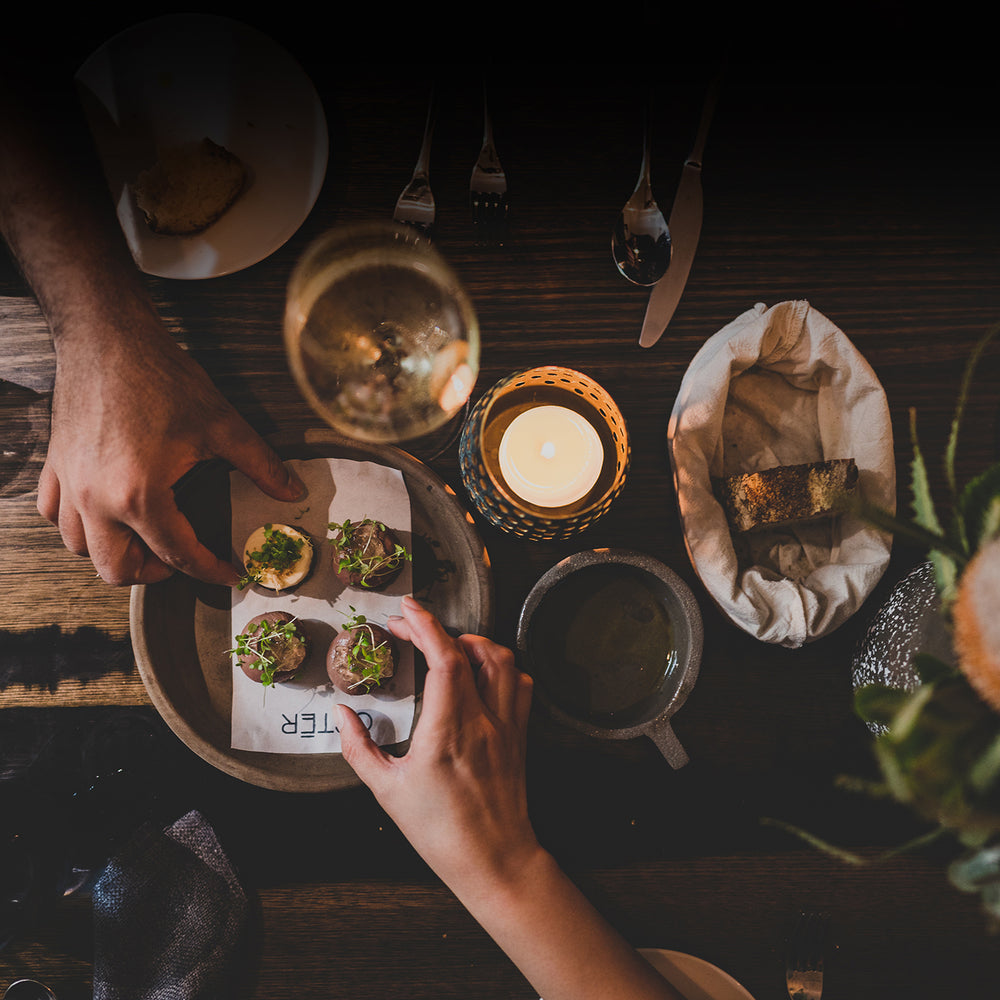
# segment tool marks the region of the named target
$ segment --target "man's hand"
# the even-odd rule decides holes
[[[58,526],[69,550],[90,556],[102,578],[117,585],[155,582],[177,569],[210,583],[235,584],[238,571],[202,546],[174,501],[172,486],[199,461],[215,457],[228,461],[276,499],[294,501],[303,493],[276,456],[215,388],[206,373],[177,345],[161,321],[127,247],[70,80],[57,83],[38,76],[30,62],[0,69],[0,231],[34,292],[51,329],[57,360],[49,451],[39,482],[38,511]]]
[[[90,557],[102,578],[115,585],[156,582],[177,570],[207,582],[233,586],[240,578],[235,566],[218,558],[197,540],[192,526],[176,506],[172,486],[198,462],[215,457],[229,462],[273,498],[294,502],[304,490],[275,454],[215,388],[205,372],[172,339],[152,312],[130,316],[133,325],[126,334],[101,338],[105,349],[95,352],[92,338],[63,337],[58,348],[49,452],[39,480],[39,513],[58,526],[68,550]]]

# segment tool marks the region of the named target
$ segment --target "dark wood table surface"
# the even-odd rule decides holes
[[[442,67],[431,171],[439,212],[438,245],[463,279],[480,318],[484,353],[474,397],[513,370],[558,363],[590,374],[611,392],[627,419],[633,454],[625,491],[602,521],[567,543],[526,543],[477,522],[491,561],[497,600],[495,639],[512,645],[519,608],[537,577],[578,549],[613,546],[643,551],[670,565],[695,591],[706,626],[700,679],[674,725],[692,763],[673,772],[650,741],[598,742],[533,716],[529,756],[530,809],[540,837],[611,922],[634,944],[693,953],[727,970],[759,1000],[784,997],[782,938],[799,908],[824,909],[833,916],[824,998],[974,996],[995,981],[1000,948],[975,900],[947,885],[941,851],[912,854],[867,868],[850,867],[761,822],[767,815],[797,823],[870,857],[923,829],[900,809],[834,788],[839,773],[874,775],[869,735],[852,710],[851,658],[876,610],[924,553],[898,542],[883,580],[853,618],[822,640],[794,650],[761,643],[725,619],[699,582],[684,549],[666,447],[667,421],[684,371],[704,340],[753,304],[805,299],[845,331],[882,380],[892,414],[900,505],[908,504],[908,410],[915,405],[934,488],[943,493],[940,461],[963,366],[975,341],[1000,315],[1000,197],[997,186],[996,88],[985,90],[960,67],[929,82],[916,66],[840,65],[837,74],[788,72],[748,60],[731,65],[705,152],[705,225],[687,289],[665,337],[648,351],[636,344],[649,293],[624,281],[614,269],[608,241],[617,213],[635,185],[641,151],[640,87],[614,85],[607,67],[492,66],[489,89],[498,149],[510,181],[512,239],[499,252],[474,247],[467,202],[469,174],[481,142],[481,89],[476,65]],[[107,587],[36,512],[37,478],[45,450],[53,364],[44,321],[12,263],[0,264],[2,478],[0,486],[0,736],[42,730],[50,739],[36,771],[71,792],[101,740],[130,722],[153,730],[152,809],[166,820],[198,807],[211,822],[258,904],[263,923],[253,997],[532,998],[532,989],[409,847],[363,787],[319,796],[267,791],[218,773],[185,747],[155,714],[139,677],[129,641],[129,590]],[[323,95],[331,136],[329,171],[319,201],[299,231],[267,259],[229,276],[200,281],[148,278],[153,295],[172,330],[259,431],[269,434],[318,426],[287,373],[280,334],[286,280],[307,243],[332,225],[390,214],[414,164],[426,113],[427,79],[398,72],[353,72],[283,38],[298,53]],[[70,1000],[91,995],[91,900],[78,893],[54,902],[37,926],[0,953],[0,984],[30,974]],[[654,85],[653,189],[666,212],[694,131],[711,68],[692,62],[663,73]],[[962,480],[998,457],[1000,345],[993,345],[975,379],[957,456]],[[465,502],[454,448],[430,464]],[[277,849],[292,833],[296,849]]]

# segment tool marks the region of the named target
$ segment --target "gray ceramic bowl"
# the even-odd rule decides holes
[[[539,579],[524,602],[517,627],[517,646],[523,669],[534,678],[536,698],[556,720],[596,738],[621,739],[649,736],[672,767],[681,767],[689,758],[672,730],[671,717],[683,705],[697,678],[703,646],[703,626],[699,607],[688,585],[670,568],[645,554],[619,549],[597,549],[580,552],[560,561]]]

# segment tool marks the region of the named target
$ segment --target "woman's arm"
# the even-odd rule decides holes
[[[681,1000],[680,996],[602,917],[537,841],[528,816],[525,773],[526,732],[532,692],[531,680],[516,669],[512,652],[480,636],[449,637],[436,619],[410,598],[402,599],[403,618],[389,623],[393,633],[423,650],[428,666],[421,714],[407,755],[396,759],[377,748],[352,710],[341,707],[343,754],[414,847],[546,1000]]]

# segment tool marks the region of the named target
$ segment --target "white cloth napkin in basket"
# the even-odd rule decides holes
[[[760,302],[713,335],[696,354],[683,378],[670,419],[668,437],[681,524],[692,565],[714,601],[732,621],[760,640],[794,648],[832,632],[858,609],[887,568],[892,538],[849,513],[815,522],[755,531],[734,540],[711,480],[786,465],[853,457],[859,469],[859,491],[864,498],[890,511],[895,511],[895,470],[891,423],[885,394],[872,368],[841,330],[805,301],[786,301],[769,308]]]

